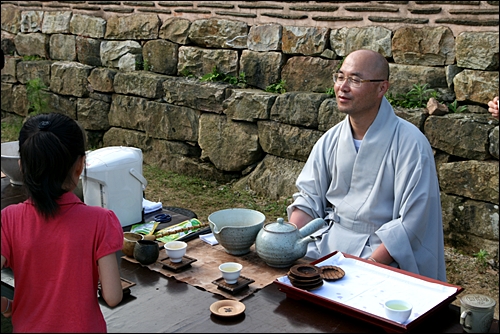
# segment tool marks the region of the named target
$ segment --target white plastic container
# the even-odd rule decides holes
[[[81,175],[82,181],[84,202],[89,205],[98,206],[112,210],[118,217],[122,226],[127,226],[142,222],[143,198],[143,192],[147,184],[146,180],[142,175],[142,162],[143,164],[142,152],[140,149],[133,147],[112,146],[95,150],[87,153],[86,162],[86,167]]]

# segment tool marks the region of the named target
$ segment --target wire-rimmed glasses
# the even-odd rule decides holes
[[[333,81],[340,86],[341,85],[347,80],[348,85],[352,87],[360,87],[362,83],[369,82],[381,82],[386,81],[385,79],[381,79],[369,80],[362,79],[356,76],[345,76],[344,74],[340,73],[335,73],[333,76]]]

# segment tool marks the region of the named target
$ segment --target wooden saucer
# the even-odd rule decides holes
[[[245,311],[245,305],[239,301],[231,300],[221,300],[214,303],[210,305],[210,311],[215,315],[222,317],[231,317],[239,315]]]
[[[324,266],[320,267],[320,269],[321,275],[324,280],[330,281],[334,281],[342,278],[346,275],[343,269],[339,267],[331,265],[326,265],[328,266]]]

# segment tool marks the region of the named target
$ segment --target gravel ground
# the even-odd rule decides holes
[[[499,274],[498,261],[490,260],[482,264],[477,257],[465,255],[453,248],[449,247],[445,247],[445,258],[447,269],[447,279],[450,284],[458,285],[464,288],[464,291],[458,295],[456,300],[451,303],[460,306],[459,298],[469,294],[482,294],[494,299],[496,303],[494,318],[499,320]]]

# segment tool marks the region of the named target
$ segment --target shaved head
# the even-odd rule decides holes
[[[386,59],[379,53],[371,50],[365,49],[361,49],[351,53],[345,58],[344,62],[351,60],[356,61],[358,65],[363,63],[363,72],[373,74],[373,78],[389,80],[389,65]]]

